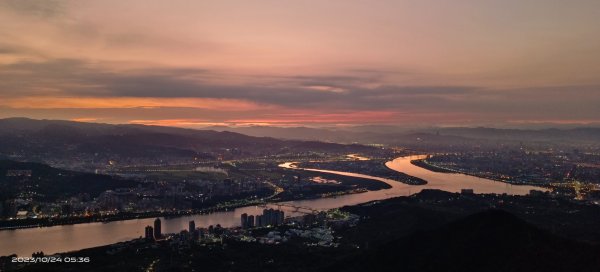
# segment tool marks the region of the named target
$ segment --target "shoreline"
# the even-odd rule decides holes
[[[313,166],[301,166],[302,163],[298,163],[290,164],[290,167],[294,167],[298,169],[316,169],[325,170],[332,171],[349,172],[364,175],[387,179],[391,180],[408,185],[418,186],[423,185],[427,185],[428,183],[426,180],[397,171],[388,168],[384,165],[394,159],[386,159],[381,166],[380,171],[387,171],[387,173],[374,173],[366,172],[357,171],[354,169],[349,170],[343,169],[331,168],[323,167],[323,165],[320,165],[316,168]],[[358,160],[363,162],[366,160]],[[371,161],[376,161],[374,160],[368,160]]]
[[[414,195],[410,192],[412,186],[408,185],[396,186],[399,182],[378,177],[368,177],[388,184],[392,184],[396,191],[381,190],[380,192],[374,191],[368,191],[363,194],[351,194],[337,197],[337,196],[323,198],[319,197],[311,200],[307,200],[310,204],[302,202],[297,204],[302,207],[312,207],[312,209],[325,210],[332,208],[354,205],[374,201],[392,198],[399,196]],[[80,246],[77,241],[67,241],[68,245],[54,246],[48,246],[48,252],[62,252],[77,248],[86,248],[90,245]],[[239,225],[239,218],[232,218],[227,214],[232,212],[225,214],[211,214],[202,216],[217,217],[226,221],[214,221],[210,223],[221,222],[226,222],[228,226],[232,226]],[[16,243],[13,239],[12,246],[21,248],[21,253],[27,254],[31,251],[41,250],[38,246],[33,243],[27,243],[23,245]],[[301,169],[307,171],[312,171],[366,178],[366,175],[333,171],[312,169]],[[15,232],[13,235],[8,232],[0,232],[0,234],[6,234],[4,237],[39,235],[36,230],[31,234],[24,232]],[[435,189],[447,191],[445,185],[448,181],[441,181],[436,184],[433,184],[431,189]],[[139,231],[136,231],[134,236],[130,235],[132,232],[127,229],[119,230],[121,234],[129,233],[129,236],[135,237],[139,236]],[[80,237],[91,230],[78,231],[74,230],[73,235],[78,235]],[[103,225],[98,224],[89,227],[93,230],[104,229]],[[521,190],[515,195],[525,195],[530,191],[526,188]],[[121,242],[121,240],[107,237],[101,241],[113,241]],[[406,161],[412,159],[405,156],[397,159],[403,159],[403,164],[410,163]],[[499,191],[506,192],[505,186],[496,185]],[[65,239],[39,237],[51,241],[56,241]],[[272,202],[268,204],[280,202],[287,202],[282,200],[278,201],[271,199]],[[425,187],[416,186],[418,192]],[[241,208],[249,211],[252,207]],[[448,177],[451,181],[456,178]],[[503,193],[493,191],[489,193]],[[177,222],[178,229],[181,222]],[[391,168],[396,171],[400,171],[395,168]],[[174,219],[180,221],[185,219]],[[482,182],[480,181],[474,180],[474,182]],[[6,236],[9,234],[15,236]],[[227,218],[220,218],[224,216]]]
[[[461,174],[478,178],[491,180],[493,181],[505,183],[511,185],[515,185],[519,186],[522,185],[542,187],[546,188],[553,189],[551,186],[544,184],[531,183],[519,182],[512,182],[494,177],[483,176],[471,173],[453,169],[445,168],[435,165],[426,162],[426,159],[415,160],[411,161],[411,164],[431,171],[439,173],[456,174]]]
[[[298,198],[281,199],[271,202],[261,201],[253,203],[234,205],[226,207],[216,208],[217,207],[202,209],[204,210],[190,211],[162,212],[158,211],[145,213],[125,214],[115,215],[107,217],[94,217],[60,218],[65,221],[59,222],[46,222],[35,224],[31,224],[23,226],[5,227],[0,227],[0,231],[7,231],[24,229],[41,228],[84,224],[99,223],[108,223],[118,221],[123,221],[159,217],[172,218],[196,215],[202,215],[223,212],[240,208],[253,206],[274,204],[291,201],[333,198],[340,196],[355,194],[359,194],[369,191],[365,189],[366,190],[353,189],[355,190],[338,192],[327,196],[302,197]],[[36,219],[40,221],[44,219]]]
[[[164,212],[158,211],[143,213],[135,213],[104,216],[87,217],[65,218],[60,218],[56,221],[50,220],[52,218],[36,219],[43,222],[19,226],[0,227],[0,231],[6,231],[24,229],[39,228],[72,225],[96,223],[105,223],[157,217],[178,217],[209,214],[229,211],[227,210],[259,205],[267,205],[290,201],[319,199],[322,198],[335,198],[339,196],[364,193],[372,190],[354,190],[338,192],[327,196],[312,196],[296,198],[283,198],[276,201],[270,202],[263,200],[250,203],[240,204],[223,207],[212,207],[199,210],[186,211]],[[425,159],[417,159],[410,162],[412,164],[430,171],[451,174],[462,174],[478,178],[487,179],[512,185],[528,185],[548,188],[553,189],[544,185],[521,183],[511,183],[504,180],[500,180],[496,178],[484,177],[451,169],[444,168],[427,163]],[[287,167],[306,170],[302,168],[298,168],[297,163],[293,162]],[[395,180],[395,181],[409,185],[417,185],[415,184],[410,184]],[[7,220],[2,222],[9,222]]]

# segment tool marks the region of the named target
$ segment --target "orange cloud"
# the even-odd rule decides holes
[[[268,126],[272,125],[281,126],[296,126],[308,124],[354,124],[367,122],[372,123],[391,122],[397,116],[395,112],[364,112],[333,113],[313,112],[309,111],[303,112],[284,113],[283,109],[281,114],[274,114],[270,113],[264,114],[258,114],[260,117],[239,118],[220,121],[216,121],[208,119],[193,119],[189,118],[173,119],[141,119],[129,120],[128,123],[135,124],[165,126],[188,127],[225,126]]]
[[[215,110],[242,111],[261,109],[268,108],[266,106],[251,102],[241,100],[233,99],[195,98],[168,98],[146,97],[51,97],[40,96],[36,97],[26,97],[6,98],[0,99],[0,106],[3,106],[18,109],[63,109],[67,108],[84,109],[131,108],[155,108],[168,107],[191,108]]]
[[[70,121],[81,122],[94,122],[100,120],[97,118],[87,118],[81,117],[83,118],[74,118],[70,119]]]
[[[134,124],[148,125],[161,126],[186,127],[194,127],[199,126],[197,127],[208,126],[215,126],[228,125],[227,123],[211,122],[207,120],[189,119],[162,119],[160,120],[131,120],[127,123]]]
[[[336,126],[363,124],[414,124],[418,120],[455,122],[459,123],[468,122],[462,114],[446,114],[418,113],[387,111],[370,111],[326,112],[311,110],[301,110],[277,109],[276,113],[273,111],[254,111],[249,114],[245,112],[238,114],[232,114],[236,117],[230,117],[216,118],[208,117],[203,119],[191,118],[153,119],[131,119],[125,122],[135,124],[199,128],[210,126],[277,126],[281,127],[296,126],[305,126],[338,125]]]

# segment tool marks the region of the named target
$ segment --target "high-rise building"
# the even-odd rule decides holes
[[[267,226],[270,225],[271,222],[270,213],[269,209],[264,209],[263,212],[262,216],[263,226]]]
[[[161,220],[158,218],[156,218],[154,222],[154,238],[156,239],[160,239],[162,237],[161,228]]]
[[[191,220],[193,221],[189,221],[189,231],[191,239],[195,241],[198,240],[200,235],[198,230],[196,228],[195,221]]]
[[[277,214],[276,210],[272,209],[269,209],[269,225],[273,225],[272,226],[276,225],[277,219]]]
[[[277,216],[277,220],[276,225],[282,225],[284,222],[284,212],[281,210],[277,211],[276,210]]]
[[[247,213],[243,213],[241,216],[241,227],[245,229],[248,228],[248,215]]]
[[[265,209],[263,210],[262,219],[262,226],[269,226],[267,225],[275,226],[283,224],[284,220],[284,212],[280,210],[275,210],[271,208],[269,209]]]
[[[154,238],[153,227],[148,225],[148,226],[145,227],[145,239],[149,240],[153,240]]]
[[[276,225],[277,218],[277,214],[276,210],[275,210],[271,208],[270,210],[269,208],[270,223],[268,224],[272,225]]]
[[[195,226],[195,222],[192,220],[193,221],[189,221],[189,226],[188,230],[190,234],[193,234],[195,232],[196,228]]]
[[[256,223],[256,227],[263,227],[264,225],[264,219],[263,215],[258,215],[255,217]]]
[[[253,228],[255,225],[255,217],[253,215],[249,215],[251,216],[248,216],[247,221],[247,227],[249,228]]]

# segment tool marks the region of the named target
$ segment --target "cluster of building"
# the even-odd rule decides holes
[[[253,201],[248,197],[258,195],[262,192],[270,192],[271,187],[262,180],[258,179],[250,179],[238,180],[226,179],[221,181],[207,180],[187,181],[182,184],[178,183],[147,181],[131,188],[119,188],[105,191],[94,197],[87,193],[81,193],[65,198],[48,201],[40,201],[38,195],[43,195],[44,191],[37,193],[33,190],[20,192],[18,196],[14,198],[0,199],[0,218],[13,219],[59,217],[102,216],[118,214],[122,212],[139,213],[166,210],[182,210],[199,209],[216,205],[232,200]],[[13,178],[24,179],[32,170],[10,170],[8,175]]]
[[[257,179],[247,179],[239,180],[225,179],[223,180],[198,180],[186,181],[182,183],[162,182],[149,182],[144,186],[139,186],[135,188],[126,188],[106,191],[102,193],[93,202],[83,203],[97,208],[102,211],[110,211],[114,210],[132,212],[167,209],[177,209],[182,210],[196,208],[201,203],[219,202],[256,192],[270,187],[261,180]]]
[[[264,209],[262,215],[252,216],[254,215],[249,215],[245,213],[241,215],[241,225],[243,229],[258,227],[275,226],[282,225],[284,222],[284,216],[285,216],[284,212],[280,210],[276,210],[271,208],[272,209]]]
[[[155,241],[174,240],[170,238],[175,237],[182,241],[198,241],[203,239],[208,240],[214,240],[214,238],[223,234],[227,231],[223,228],[218,224],[216,226],[212,226],[212,225],[207,228],[197,228],[194,220],[190,221],[189,220],[188,229],[182,231],[178,234],[162,234],[161,220],[157,217],[154,222],[153,226],[149,225],[145,227],[145,234],[144,239],[151,241]]]
[[[154,222],[154,227],[153,227],[149,225],[145,227],[145,238],[148,240],[158,240],[162,239],[161,220],[157,217]]]
[[[241,215],[241,227],[223,228],[219,224],[205,228],[196,226],[195,221],[189,221],[188,228],[176,233],[162,233],[161,222],[159,218],[155,219],[153,225],[145,226],[145,238],[136,241],[143,241],[143,246],[150,248],[157,248],[163,246],[169,246],[173,249],[181,250],[195,245],[221,246],[231,241],[257,243],[272,245],[291,242],[299,242],[309,246],[334,247],[339,246],[332,230],[341,227],[355,226],[360,217],[335,209],[327,211],[315,212],[299,216],[284,218],[285,214],[282,210],[270,209],[264,209],[260,215],[249,215],[245,213]],[[255,230],[254,227],[262,227],[262,230]],[[110,250],[115,253],[115,248]]]
[[[463,152],[440,154],[428,158],[424,163],[440,168],[485,178],[516,184],[528,184],[548,186],[552,189],[553,193],[564,197],[597,203],[600,199],[600,155],[593,153],[585,153],[578,150],[563,150],[559,149],[539,150],[531,150],[526,148],[514,149],[507,149],[497,151]]]
[[[600,155],[581,152],[577,150],[565,150],[558,148],[542,149],[542,150],[522,148],[506,148],[498,151],[461,152],[455,153],[440,154],[427,159],[427,163],[443,168],[483,177],[507,181],[513,183],[522,183],[549,184],[559,182],[569,182],[575,180],[585,183],[598,183],[598,175],[600,175]]]

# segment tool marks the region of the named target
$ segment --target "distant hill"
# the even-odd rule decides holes
[[[294,127],[282,127],[260,126],[238,127],[216,126],[207,128],[218,131],[229,131],[257,137],[271,137],[281,139],[303,140],[316,141],[323,141],[343,143],[349,143],[357,141],[350,135],[346,135],[335,130],[324,128]]]
[[[209,158],[217,156],[231,157],[252,156],[282,152],[299,151],[342,152],[346,150],[354,152],[362,150],[371,150],[372,148],[364,146],[350,146],[346,145],[313,141],[284,140],[267,137],[255,137],[227,131],[200,130],[157,126],[131,125],[120,125],[74,122],[59,120],[36,120],[24,118],[0,119],[0,154],[11,158],[34,161],[60,161],[78,159],[82,162],[87,161],[106,161],[110,159],[130,160],[135,159],[153,159],[186,158]]]
[[[239,127],[216,126],[209,128],[219,131],[227,131],[241,133],[259,137],[263,137],[267,136],[282,139],[307,140],[315,140],[340,143],[380,144],[392,144],[416,142],[422,140],[418,137],[423,137],[436,136],[428,132],[422,132],[409,129],[396,128],[388,126],[364,126],[344,128],[320,128],[298,127],[281,127],[261,126]]]
[[[413,128],[405,128],[389,126],[364,126],[340,128],[278,127],[261,126],[241,127],[230,127],[220,126],[210,128],[220,131],[231,131],[259,137],[268,136],[283,139],[310,140],[318,140],[343,143],[380,144],[387,144],[411,146],[434,145],[458,145],[470,143],[481,143],[502,141],[513,142],[534,142],[551,143],[592,144],[600,142],[600,128],[591,127],[573,128],[512,129],[502,128],[471,127]]]
[[[20,193],[25,192],[31,193],[31,195],[25,197],[38,201],[54,201],[59,198],[65,199],[69,197],[76,196],[85,193],[91,198],[96,197],[102,192],[112,189],[135,187],[138,183],[134,181],[116,178],[111,176],[77,172],[54,168],[44,164],[27,162],[19,162],[7,160],[0,160],[0,195],[0,203],[6,199],[17,198]]]
[[[532,141],[553,141],[557,142],[561,141],[568,142],[576,142],[587,143],[600,141],[600,128],[580,128],[558,129],[549,128],[549,129],[528,130],[522,129],[502,129],[478,127],[474,128],[457,127],[455,128],[444,128],[437,131],[444,135],[451,135],[463,137],[484,139],[497,140],[509,140]]]

